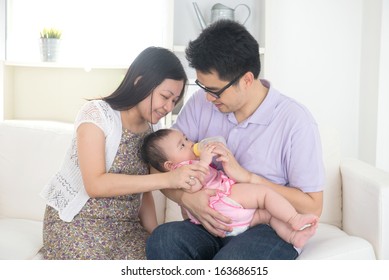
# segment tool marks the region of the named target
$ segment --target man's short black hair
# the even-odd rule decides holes
[[[259,53],[259,44],[243,25],[234,21],[228,20],[220,20],[212,24],[202,31],[198,38],[190,42],[186,50],[186,56],[190,66],[203,73],[209,73],[214,70],[219,74],[219,78],[226,81],[231,80],[237,76],[249,71],[253,73],[254,77],[258,78],[261,67]]]

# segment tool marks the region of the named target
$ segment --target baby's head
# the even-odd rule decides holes
[[[186,136],[180,131],[173,129],[160,129],[146,136],[141,147],[141,155],[144,161],[162,173],[173,169],[175,165],[183,161],[197,159],[197,158],[193,152],[193,147],[194,143],[186,138]]]

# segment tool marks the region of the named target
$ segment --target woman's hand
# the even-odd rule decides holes
[[[224,216],[215,210],[209,207],[209,197],[216,195],[216,190],[206,189],[191,194],[187,193],[183,193],[181,198],[182,206],[186,208],[204,227],[207,231],[216,236],[225,237],[225,231],[232,231],[232,228],[221,223],[220,221],[228,224],[231,222],[230,218]]]
[[[184,190],[187,192],[196,192],[201,188],[204,183],[206,175],[209,173],[209,169],[199,164],[191,164],[189,165],[185,165],[166,173],[169,178],[171,188],[180,189]]]

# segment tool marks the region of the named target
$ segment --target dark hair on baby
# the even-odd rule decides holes
[[[161,172],[165,172],[168,171],[164,168],[163,164],[168,160],[166,154],[164,153],[158,143],[164,138],[168,136],[172,131],[171,129],[161,129],[147,135],[144,139],[141,148],[141,156],[144,162]]]

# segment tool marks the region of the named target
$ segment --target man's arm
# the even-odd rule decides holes
[[[218,145],[214,151],[218,155],[217,161],[223,162],[222,163],[224,170],[228,176],[237,182],[244,183],[262,184],[272,188],[286,198],[296,209],[300,213],[311,213],[320,216],[322,211],[323,201],[323,191],[317,192],[305,193],[298,188],[298,186],[294,187],[288,187],[276,184],[266,179],[243,168],[237,161],[228,148],[223,145]]]
[[[225,237],[225,231],[231,231],[231,228],[217,221],[218,220],[227,223],[231,223],[230,218],[224,216],[219,213],[213,209],[209,207],[209,200],[210,196],[214,196],[216,194],[216,190],[204,189],[194,193],[185,192],[181,190],[166,189],[161,191],[164,195],[170,199],[175,202],[180,206],[186,209],[212,234],[216,236]],[[150,173],[159,173],[159,171],[153,168],[150,168]]]
[[[226,231],[231,231],[232,228],[221,223],[218,221],[221,221],[227,224],[231,222],[230,218],[224,216],[215,210],[209,207],[209,201],[210,197],[216,195],[216,190],[207,189],[203,189],[199,191],[194,193],[188,193],[180,190],[176,191],[170,190],[161,190],[165,196],[174,201],[179,205],[183,207],[189,211],[204,227],[207,231],[216,236],[224,237]]]
[[[323,202],[323,191],[317,192],[305,193],[296,187],[287,187],[273,183],[258,175],[247,171],[249,173],[248,177],[250,178],[248,182],[256,184],[262,184],[271,187],[276,191],[286,198],[296,209],[300,213],[311,213],[316,215],[320,217],[322,212]]]

